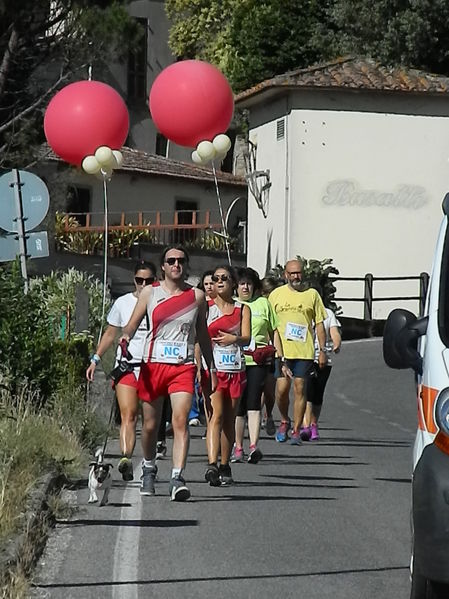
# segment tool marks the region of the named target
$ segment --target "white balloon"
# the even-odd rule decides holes
[[[216,151],[212,142],[208,141],[203,141],[198,144],[196,150],[197,152],[204,162],[211,160],[215,157]]]
[[[124,160],[123,155],[119,150],[112,150],[112,153],[115,160],[115,165],[113,165],[113,168],[120,168],[122,165]]]
[[[232,144],[230,139],[227,135],[223,134],[220,134],[215,137],[213,141],[213,145],[216,151],[220,153],[225,152],[223,153],[227,153],[231,147]]]
[[[192,152],[191,157],[193,162],[200,165],[204,164],[204,162],[203,160],[196,150]]]
[[[112,150],[107,146],[100,146],[95,153],[95,157],[101,166],[109,167],[113,164],[114,156]]]
[[[222,163],[227,154],[227,150],[226,152],[217,152],[215,156],[214,161],[216,163]]]
[[[99,172],[101,167],[95,156],[91,155],[87,155],[83,160],[82,163],[82,167],[84,171],[88,174],[95,174]]]

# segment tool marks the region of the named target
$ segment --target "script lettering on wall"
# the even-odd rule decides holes
[[[398,186],[391,192],[369,189],[363,190],[356,182],[349,180],[335,180],[330,182],[327,186],[325,194],[321,198],[322,203],[329,206],[351,206],[368,207],[373,206],[387,208],[404,208],[410,210],[416,210],[421,208],[430,202],[430,198],[426,189],[420,186],[404,184]]]

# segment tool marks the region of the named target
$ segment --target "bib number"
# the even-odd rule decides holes
[[[158,362],[172,364],[183,364],[187,357],[187,342],[171,341],[158,340],[155,345],[156,361]]]
[[[288,322],[286,326],[285,333],[285,337],[287,340],[304,343],[306,340],[308,331],[308,327],[306,325],[302,325],[294,323]]]
[[[232,347],[225,347],[215,346],[213,352],[215,364],[218,371],[230,372],[239,371],[241,370],[241,357],[238,348]]]

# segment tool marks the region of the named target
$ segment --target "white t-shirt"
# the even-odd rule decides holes
[[[327,364],[330,365],[332,364],[331,355],[333,348],[333,343],[330,334],[330,327],[341,327],[340,323],[331,309],[325,308],[327,314],[327,318],[323,322],[324,327],[326,336],[325,347],[328,359]],[[315,332],[315,361],[317,362],[319,358],[319,345],[317,337]]]
[[[107,317],[107,321],[110,325],[121,328],[127,325],[137,303],[137,297],[132,293],[128,293],[118,298],[114,303]],[[128,348],[132,356],[131,363],[140,363],[143,356],[144,343],[147,335],[147,327],[146,318],[144,317],[138,327],[134,335],[131,339]],[[119,346],[117,349],[116,360],[118,361],[121,356],[121,350]]]

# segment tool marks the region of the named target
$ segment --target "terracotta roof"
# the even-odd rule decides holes
[[[366,90],[397,92],[443,94],[449,93],[449,77],[427,73],[422,71],[400,67],[386,67],[371,59],[359,59],[347,57],[327,63],[296,70],[266,80],[238,94],[235,99],[236,103],[242,102],[265,90],[272,88],[308,88]]]
[[[195,180],[207,182],[214,182],[214,176],[211,168],[199,166],[195,164],[174,160],[151,154],[138,150],[127,147],[123,147],[121,151],[124,157],[124,161],[122,167],[116,171],[120,171],[139,173],[153,175]],[[245,179],[235,175],[217,170],[217,179],[219,183],[232,185],[247,186]],[[63,162],[60,158],[54,154],[47,144],[44,144],[39,155],[41,159],[58,161]]]

